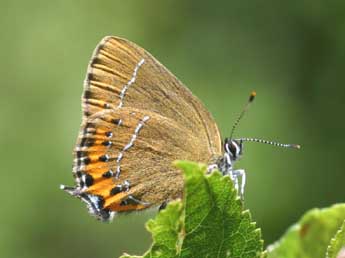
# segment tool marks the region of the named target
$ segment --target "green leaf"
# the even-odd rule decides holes
[[[314,209],[306,213],[297,224],[293,225],[284,235],[279,241],[267,248],[268,252],[268,258],[276,258],[281,257],[288,258],[292,257],[307,258],[312,258],[325,257],[326,252],[329,241],[335,234],[345,219],[345,204],[337,204],[329,208],[321,209]]]
[[[176,165],[183,170],[186,179],[185,184],[186,188],[184,202],[185,218],[185,222],[184,226],[185,234],[180,255],[179,257],[197,257],[195,258],[208,257],[212,258],[221,257],[259,257],[262,251],[261,232],[255,228],[255,223],[252,223],[249,211],[242,212],[243,207],[241,201],[237,196],[237,194],[229,177],[224,177],[218,172],[213,173],[209,176],[205,176],[206,167],[202,166],[198,166],[193,163],[181,162]]]
[[[185,187],[183,205],[181,201],[175,201],[169,204],[165,210],[160,212],[154,220],[150,220],[147,224],[147,229],[152,233],[153,243],[149,251],[143,256],[133,256],[125,255],[121,258],[132,258],[136,257],[153,258],[223,258],[227,257],[242,258],[247,258],[259,257],[262,255],[263,243],[260,230],[256,228],[255,223],[252,222],[249,211],[243,211],[243,206],[241,201],[238,197],[232,182],[228,176],[222,176],[219,172],[215,172],[208,176],[206,174],[206,166],[184,161],[179,161],[174,164],[183,171],[185,182]]]
[[[337,232],[333,238],[332,238],[328,247],[327,250],[326,258],[337,258],[339,253],[342,252],[343,254],[345,250],[345,219],[341,227]],[[343,255],[342,257],[344,257],[344,253]]]
[[[170,203],[167,207],[158,214],[154,220],[149,220],[146,225],[148,231],[152,233],[153,243],[150,249],[143,257],[149,257],[155,258],[162,257],[175,257],[177,254],[179,239],[178,240],[182,227],[182,203],[179,201],[175,201]],[[130,258],[141,257],[143,256],[136,256],[124,255],[120,258]]]

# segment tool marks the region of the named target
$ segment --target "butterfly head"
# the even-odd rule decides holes
[[[224,150],[229,156],[232,163],[237,160],[241,158],[243,151],[243,141],[241,140],[226,138],[225,141],[224,146]]]

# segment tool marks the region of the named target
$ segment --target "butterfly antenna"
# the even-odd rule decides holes
[[[240,114],[233,125],[230,136],[230,139],[232,139],[232,137],[237,126],[240,121],[249,108],[251,103],[254,101],[256,94],[256,92],[254,91],[252,91],[249,97],[248,101]]]
[[[274,142],[266,140],[254,138],[242,138],[238,139],[235,139],[241,142],[247,141],[248,142],[255,142],[267,144],[280,147],[289,148],[300,149],[301,147],[300,145],[296,144],[284,144],[276,142]]]

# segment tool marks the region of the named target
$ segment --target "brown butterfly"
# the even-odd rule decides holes
[[[242,142],[247,141],[256,141],[286,147],[299,147],[298,145],[282,144],[251,138],[227,139],[222,143],[218,127],[211,115],[197,98],[171,73],[150,54],[142,48],[127,40],[115,37],[105,37],[96,47],[88,67],[82,100],[83,119],[74,152],[73,174],[76,182],[76,187],[61,186],[62,189],[86,203],[90,213],[103,221],[111,220],[115,213],[143,209],[153,206],[165,205],[168,201],[181,197],[183,190],[183,180],[180,171],[172,166],[172,161],[181,159],[201,162],[209,164],[208,170],[218,169],[225,175],[230,175],[242,197],[244,192],[245,176],[244,170],[233,170],[233,163],[242,155]],[[251,93],[248,104],[253,101],[255,93]],[[235,124],[236,125],[244,113],[245,109]],[[241,187],[238,181],[241,177]]]

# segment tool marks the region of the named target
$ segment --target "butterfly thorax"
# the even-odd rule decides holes
[[[242,141],[239,140],[226,138],[224,142],[224,153],[222,156],[218,156],[211,159],[209,163],[208,170],[209,172],[215,169],[218,169],[223,175],[228,174],[233,170],[233,166],[235,162],[241,158],[243,151],[243,146]]]

